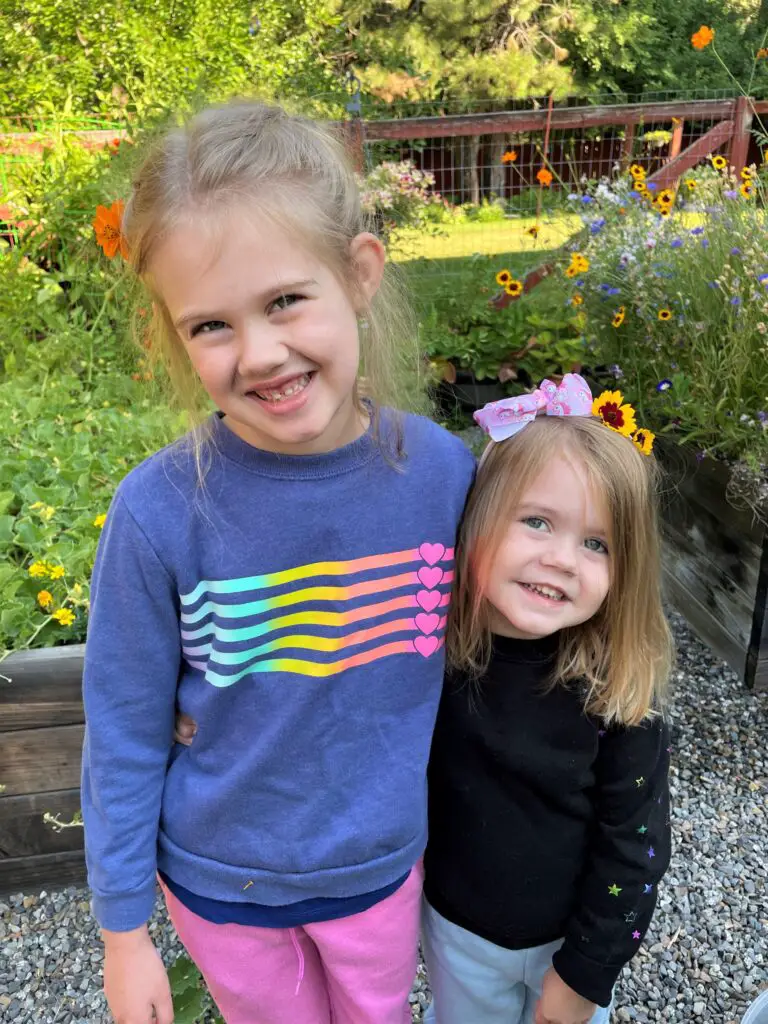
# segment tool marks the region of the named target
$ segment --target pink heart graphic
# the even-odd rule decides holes
[[[436,636],[433,635],[429,636],[417,636],[413,642],[415,650],[425,658],[427,658],[433,654],[437,648],[439,642]]]
[[[438,606],[441,599],[439,592],[426,590],[420,590],[416,596],[416,600],[419,606],[426,612],[433,612]]]
[[[443,571],[438,567],[428,567],[424,566],[418,570],[418,578],[422,585],[429,590],[434,589],[441,581],[443,577]]]
[[[428,565],[432,566],[439,562],[445,553],[445,549],[444,545],[437,543],[423,543],[419,549],[419,555]]]
[[[424,634],[428,635],[433,633],[438,628],[440,621],[440,616],[435,613],[430,614],[420,613],[415,617],[415,623],[418,629]]]

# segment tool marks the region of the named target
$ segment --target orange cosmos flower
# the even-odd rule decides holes
[[[714,30],[704,25],[702,25],[697,32],[692,35],[691,42],[694,48],[701,51],[713,42],[715,35]]]
[[[502,157],[502,163],[506,164],[509,163],[513,163],[517,161],[518,155],[516,150],[512,150],[504,153]]]
[[[549,187],[553,180],[553,174],[548,170],[543,168],[537,172],[536,178],[542,187]]]
[[[102,248],[106,256],[110,259],[114,258],[118,250],[123,258],[127,260],[129,253],[127,242],[122,232],[122,222],[124,207],[123,200],[114,201],[109,209],[101,205],[97,206],[96,215],[93,221],[97,244]]]

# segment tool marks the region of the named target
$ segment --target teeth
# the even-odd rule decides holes
[[[524,588],[552,599],[560,601],[565,600],[565,596],[558,590],[547,586],[524,583]]]
[[[278,403],[302,391],[308,384],[310,380],[309,374],[305,373],[301,377],[297,378],[280,389],[271,389],[267,391],[257,391],[256,394],[264,400]]]

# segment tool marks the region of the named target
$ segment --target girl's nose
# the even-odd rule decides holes
[[[284,366],[290,356],[290,349],[284,333],[279,327],[269,326],[248,325],[242,329],[238,361],[238,369],[241,376],[258,378],[264,380],[272,376]]]
[[[572,541],[565,539],[555,540],[549,545],[542,559],[543,563],[550,567],[569,574],[575,574],[577,565],[577,545]]]

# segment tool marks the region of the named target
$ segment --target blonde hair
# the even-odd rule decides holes
[[[672,663],[672,643],[661,600],[659,539],[656,508],[657,472],[656,460],[640,453],[630,441],[591,417],[540,417],[507,441],[489,446],[480,464],[476,483],[469,500],[458,544],[457,573],[448,637],[449,660],[454,667],[480,675],[487,667],[491,651],[491,607],[485,595],[486,583],[514,510],[549,460],[560,454],[573,459],[586,473],[588,484],[607,504],[610,527],[611,578],[607,597],[592,620],[561,631],[552,685],[579,679],[587,683],[585,710],[607,722],[634,726],[660,709]]]
[[[350,242],[369,227],[362,209],[356,180],[342,144],[327,127],[274,106],[242,101],[202,111],[184,127],[168,132],[151,150],[138,170],[125,211],[124,230],[130,249],[130,262],[154,298],[151,322],[143,325],[143,341],[152,359],[164,369],[177,400],[198,421],[207,399],[160,296],[152,290],[151,261],[157,246],[184,218],[199,212],[218,212],[245,201],[295,235],[296,239],[333,271],[349,296],[358,298],[354,285],[356,275],[350,252]],[[401,402],[410,385],[413,408],[419,405],[419,387],[413,383],[419,375],[418,342],[409,304],[391,266],[386,267],[381,287],[366,312],[368,326],[361,331],[361,358],[365,396],[373,402],[375,428],[380,406]],[[362,402],[360,387],[355,397]]]

